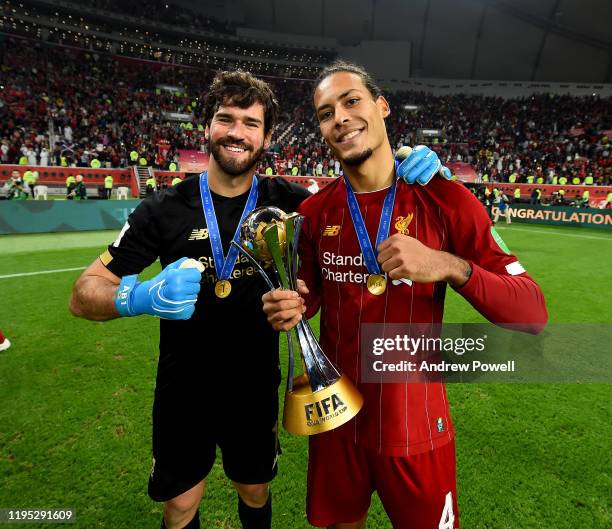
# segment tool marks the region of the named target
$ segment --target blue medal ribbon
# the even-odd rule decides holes
[[[353,224],[356,231],[360,248],[363,255],[367,269],[370,274],[382,274],[380,266],[376,258],[377,254],[376,248],[386,239],[389,237],[390,227],[390,222],[392,217],[396,192],[396,186],[397,178],[393,177],[393,182],[386,195],[384,202],[378,229],[375,248],[373,248],[354,192],[346,175],[344,177],[348,204]]]
[[[227,280],[231,275],[235,266],[238,253],[238,249],[233,245],[231,245],[226,258],[224,258],[221,238],[208,182],[208,172],[202,172],[199,177],[202,205],[205,218],[209,233],[209,238],[211,245],[217,278],[220,280]],[[251,187],[247,201],[234,235],[233,240],[240,245],[240,229],[244,218],[256,207],[258,196],[258,187],[257,178],[254,174]]]

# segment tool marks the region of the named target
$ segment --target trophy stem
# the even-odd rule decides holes
[[[285,250],[285,260],[287,264],[287,274],[289,283],[289,287],[293,290],[298,291],[297,282],[298,276],[297,272],[299,259],[298,258],[298,241],[304,217],[294,213],[285,217],[285,239],[286,243]]]
[[[288,347],[288,368],[287,387],[287,391],[293,391],[294,365],[294,352],[292,334],[291,336],[291,330],[286,332]],[[276,288],[270,279],[268,275],[257,261],[237,243],[232,240],[231,244],[237,247],[241,254],[245,256],[250,263],[254,266],[271,290]]]
[[[287,380],[286,387],[288,392],[293,391],[294,367],[294,363],[293,340],[291,330],[286,332],[288,347],[288,367]]]
[[[267,227],[263,233],[269,252],[273,260],[280,286],[285,289],[289,289],[290,287],[288,275],[281,251],[281,245],[279,237],[279,226],[275,224]]]
[[[332,382],[340,378],[340,374],[324,354],[317,342],[308,323],[302,320],[297,323],[295,330],[299,340],[301,351],[310,385],[313,391],[317,391],[327,386]]]
[[[297,290],[297,283],[298,255],[298,242],[301,231],[301,229],[304,219],[304,217],[300,215],[295,219],[294,224],[294,236],[291,247],[291,257],[290,261],[291,265],[292,273],[295,283],[294,284],[296,292]]]

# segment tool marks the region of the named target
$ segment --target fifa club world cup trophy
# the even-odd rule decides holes
[[[363,405],[363,398],[352,382],[338,371],[322,351],[307,321],[303,318],[292,331],[287,332],[289,360],[283,420],[283,425],[288,432],[299,435],[311,435],[334,429],[347,422],[357,414]],[[240,245],[235,244],[260,273],[271,289],[278,288],[297,290],[298,240],[304,217],[296,213],[286,214],[277,207],[261,207],[252,211],[244,220],[241,227]],[[294,331],[297,337],[297,346],[302,358],[303,374],[294,377]]]

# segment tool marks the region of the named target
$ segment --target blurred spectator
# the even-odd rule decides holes
[[[104,184],[105,196],[106,199],[111,199],[112,192],[113,186],[113,179],[112,175],[107,175],[104,180]]]
[[[66,178],[66,198],[72,200],[74,197],[74,190],[76,186],[76,179],[74,176],[70,175]]]
[[[505,193],[500,192],[495,199],[494,203],[497,207],[493,221],[494,223],[498,222],[500,216],[504,216],[507,224],[511,224],[511,218],[510,209],[508,204],[509,200]]]
[[[487,186],[480,185],[476,190],[476,196],[481,203],[482,203],[486,210],[488,214],[490,219],[493,220],[492,211],[493,198],[492,194],[490,190]]]
[[[24,182],[28,187],[32,198],[34,198],[34,188],[36,185],[39,178],[39,175],[38,171],[33,171],[29,170],[25,171],[23,176]]]
[[[588,189],[583,192],[580,205],[582,207],[588,208],[590,204],[590,193]]]
[[[87,199],[87,192],[86,185],[81,174],[76,175],[76,183],[72,193],[73,198],[77,200],[82,200]]]
[[[153,193],[157,188],[157,183],[155,177],[151,177],[146,180],[146,195],[149,195]]]
[[[24,182],[20,175],[17,171],[13,171],[13,175],[12,180],[8,194],[8,200],[28,200],[28,193],[24,189]]]

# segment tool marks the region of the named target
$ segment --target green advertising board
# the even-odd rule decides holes
[[[128,216],[140,202],[139,200],[97,200],[75,201],[59,200],[37,201],[32,200],[20,201],[1,200],[0,205],[0,234],[14,234],[113,229],[120,229],[126,221]],[[576,208],[519,204],[510,206],[510,213],[513,222],[612,229],[612,209]]]
[[[128,216],[140,202],[139,200],[84,200],[80,201],[58,200],[39,201],[35,200],[15,201],[1,200],[0,205],[0,234],[15,234],[116,229],[121,228],[126,221]]]
[[[513,204],[509,206],[511,219],[514,222],[581,227],[597,228],[602,229],[612,229],[612,209],[579,208],[520,204]],[[493,214],[495,214],[497,208],[493,207]]]

